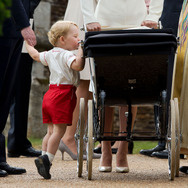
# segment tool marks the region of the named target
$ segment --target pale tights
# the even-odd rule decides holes
[[[128,143],[125,141],[119,141],[118,147],[118,151],[116,155],[116,166],[119,167],[128,167],[127,155],[128,151]],[[111,141],[102,141],[102,154],[100,162],[100,166],[111,166],[112,164],[112,156],[111,145]],[[105,110],[105,123],[104,132],[109,132],[112,130],[113,116],[114,112],[114,108],[110,107],[106,107]],[[125,116],[125,112],[127,112],[127,107],[121,107],[119,108],[120,126],[120,132],[126,131],[127,123],[127,119]],[[137,107],[132,107],[132,112],[133,116],[132,125],[133,126],[137,111]],[[119,136],[126,136],[125,132],[124,134],[122,133],[123,134],[119,134]],[[110,136],[110,133],[106,134],[104,135],[109,136]]]

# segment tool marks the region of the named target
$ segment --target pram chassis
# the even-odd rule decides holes
[[[93,92],[93,100],[88,100],[88,119],[85,132],[83,136],[84,124],[84,109],[85,103],[83,97],[80,101],[80,114],[77,133],[75,135],[78,145],[78,161],[77,165],[79,178],[82,174],[83,156],[83,142],[85,141],[86,145],[87,159],[87,165],[88,179],[91,180],[92,176],[92,165],[93,147],[95,141],[114,140],[114,141],[123,140],[129,141],[140,140],[166,140],[168,147],[169,179],[173,180],[175,175],[179,177],[179,152],[180,148],[179,123],[179,117],[178,100],[176,99],[170,101],[167,98],[167,75],[169,66],[174,66],[167,63],[168,55],[175,53],[177,45],[176,39],[170,30],[154,30],[126,30],[94,32],[86,33],[86,39],[84,43],[84,50],[86,57],[90,58],[91,81],[91,85]],[[131,130],[132,117],[131,108],[132,105],[145,105],[150,104],[154,105],[155,123],[156,136],[135,136]],[[104,132],[105,106],[124,106],[128,104],[127,123],[127,136],[118,136],[118,133],[112,133],[112,136],[103,136]],[[142,68],[143,65],[147,66],[148,70]],[[147,82],[148,77],[153,79]],[[168,77],[172,78],[172,73]],[[112,38],[108,39],[108,35]]]

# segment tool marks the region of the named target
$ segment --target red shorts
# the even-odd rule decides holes
[[[76,92],[76,87],[72,85],[58,85],[60,86],[54,85],[50,85],[49,89],[45,94],[43,100],[42,109],[43,119],[43,123],[63,124],[67,124],[72,125],[72,120],[73,112],[75,108],[76,104],[76,97],[75,90]]]

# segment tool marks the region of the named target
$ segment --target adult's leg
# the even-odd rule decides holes
[[[8,152],[18,153],[32,146],[31,142],[27,139],[27,135],[28,115],[29,97],[31,85],[31,73],[33,60],[32,59],[27,53],[21,53],[19,72],[17,77],[15,87],[16,87],[15,91],[15,95],[13,98],[12,103],[10,109],[10,121],[11,127],[8,134]]]
[[[100,167],[111,167],[112,165],[112,156],[111,145],[111,141],[102,141],[102,153],[100,163]],[[111,132],[112,130],[112,126],[114,115],[114,108],[112,107],[105,107],[105,121],[104,132]],[[105,136],[111,136],[111,134],[109,133],[104,133]]]
[[[0,134],[0,164],[2,162],[6,162],[6,153],[5,150],[6,152],[5,147],[5,137],[1,132]]]
[[[134,106],[132,108],[132,121],[131,130],[133,129],[137,113],[137,108],[138,107]],[[115,142],[112,146],[112,142],[111,141],[112,148],[111,146],[112,150],[112,153],[116,154],[114,153],[116,153],[119,146],[120,141],[115,141]],[[94,150],[94,152],[99,153],[101,153],[101,143],[99,143]],[[119,115],[120,121],[121,122],[122,120],[120,119],[123,118],[124,120],[125,114],[123,114],[127,111],[125,111],[124,113],[123,112],[121,117]],[[130,149],[132,152],[133,147],[133,143],[132,146]],[[131,151],[130,153],[132,153]]]
[[[8,66],[8,58],[11,54],[10,53],[10,47],[4,48],[4,43],[5,45],[6,41],[0,38],[0,52],[1,50],[0,57],[0,96],[1,96],[3,92],[4,78],[6,74],[6,70]],[[8,114],[0,114],[0,146],[0,162],[6,162],[6,154],[5,141],[5,137],[2,133],[5,127],[6,121],[6,117],[7,119]],[[0,97],[0,107],[2,103],[3,104],[4,101],[2,99],[2,102]],[[0,111],[3,113],[3,109]],[[10,44],[10,41],[9,42]]]
[[[6,163],[6,153],[5,150],[6,152],[5,147],[5,137],[1,132],[0,134],[0,165],[2,163]],[[0,169],[0,177],[4,177],[8,175],[9,174],[5,171]]]
[[[13,94],[14,86],[16,77],[18,73],[19,65],[19,59],[23,41],[21,40],[8,40],[4,41],[3,39],[0,39],[0,52],[1,50],[0,57],[0,126],[1,131],[3,131],[6,124],[7,119],[9,112],[11,101]],[[2,44],[1,46],[1,43],[5,43],[8,45],[6,46]]]
[[[5,127],[9,111],[10,105],[10,101],[12,97],[12,94],[15,82],[15,79],[18,72],[20,55],[23,41],[22,39],[12,39],[8,40],[1,37],[0,40],[0,52],[1,50],[0,57],[0,170],[4,170],[9,174],[21,174],[26,172],[26,170],[25,169],[12,167],[6,163],[5,148],[5,139],[3,134],[2,133]]]
[[[144,151],[145,152],[150,152],[152,151],[151,155],[152,157],[165,158],[167,159],[168,157],[168,152],[166,148],[165,150],[166,146],[166,141],[164,140],[162,141],[158,141],[158,145],[152,149],[148,150],[144,150],[140,151],[142,155]],[[169,63],[168,70],[167,87],[167,106],[169,106],[170,101],[171,97],[172,81],[171,73],[173,72],[174,58],[174,54],[173,54],[169,56]],[[167,108],[167,115],[169,112],[169,108]],[[168,117],[166,120],[167,126],[168,124]]]
[[[136,117],[137,113],[137,107],[136,106],[132,106],[132,110],[131,108],[132,112],[132,121],[131,130],[133,130]],[[126,122],[125,117],[125,112],[127,112],[127,107],[123,108],[125,110],[119,114],[120,122],[120,124],[125,124],[126,123],[125,120]],[[118,148],[119,146],[119,141],[116,141],[112,147],[113,148]]]
[[[92,99],[92,94],[93,93],[89,92],[89,80],[80,80],[80,84],[77,89],[76,93],[77,97],[77,102],[73,115],[73,119],[72,126],[67,127],[67,129],[62,139],[62,140],[67,147],[76,155],[77,155],[77,149],[75,140],[74,136],[76,132],[77,124],[79,118],[79,114],[80,98],[84,98],[85,100],[85,119],[87,122],[87,103],[89,99]]]
[[[128,167],[127,155],[128,151],[128,142],[126,141],[120,141],[119,143],[118,150],[116,156],[116,166],[119,167]],[[126,127],[127,129],[127,118],[125,116],[125,112],[127,112],[127,107],[120,107],[119,109],[120,125],[120,132],[119,136],[124,136],[128,135],[125,133],[121,133],[121,132],[125,132],[127,131]]]

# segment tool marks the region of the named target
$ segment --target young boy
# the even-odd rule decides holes
[[[51,50],[39,53],[35,48],[27,44],[26,45],[27,50],[30,55],[35,61],[40,62],[46,66],[48,66],[50,71],[50,84],[49,89],[44,96],[42,105],[43,123],[49,124],[48,125],[47,133],[43,139],[42,146],[42,155],[35,159],[35,164],[38,170],[38,173],[46,179],[51,179],[50,168],[53,160],[58,148],[61,139],[66,131],[66,127],[72,125],[72,117],[73,113],[76,103],[76,96],[75,92],[77,87],[79,83],[79,72],[84,68],[85,62],[83,58],[83,52],[79,44],[80,39],[78,35],[79,31],[78,26],[74,22],[68,21],[57,21],[51,28],[48,34],[49,42],[55,47]],[[70,51],[72,51],[78,49],[77,57]]]

